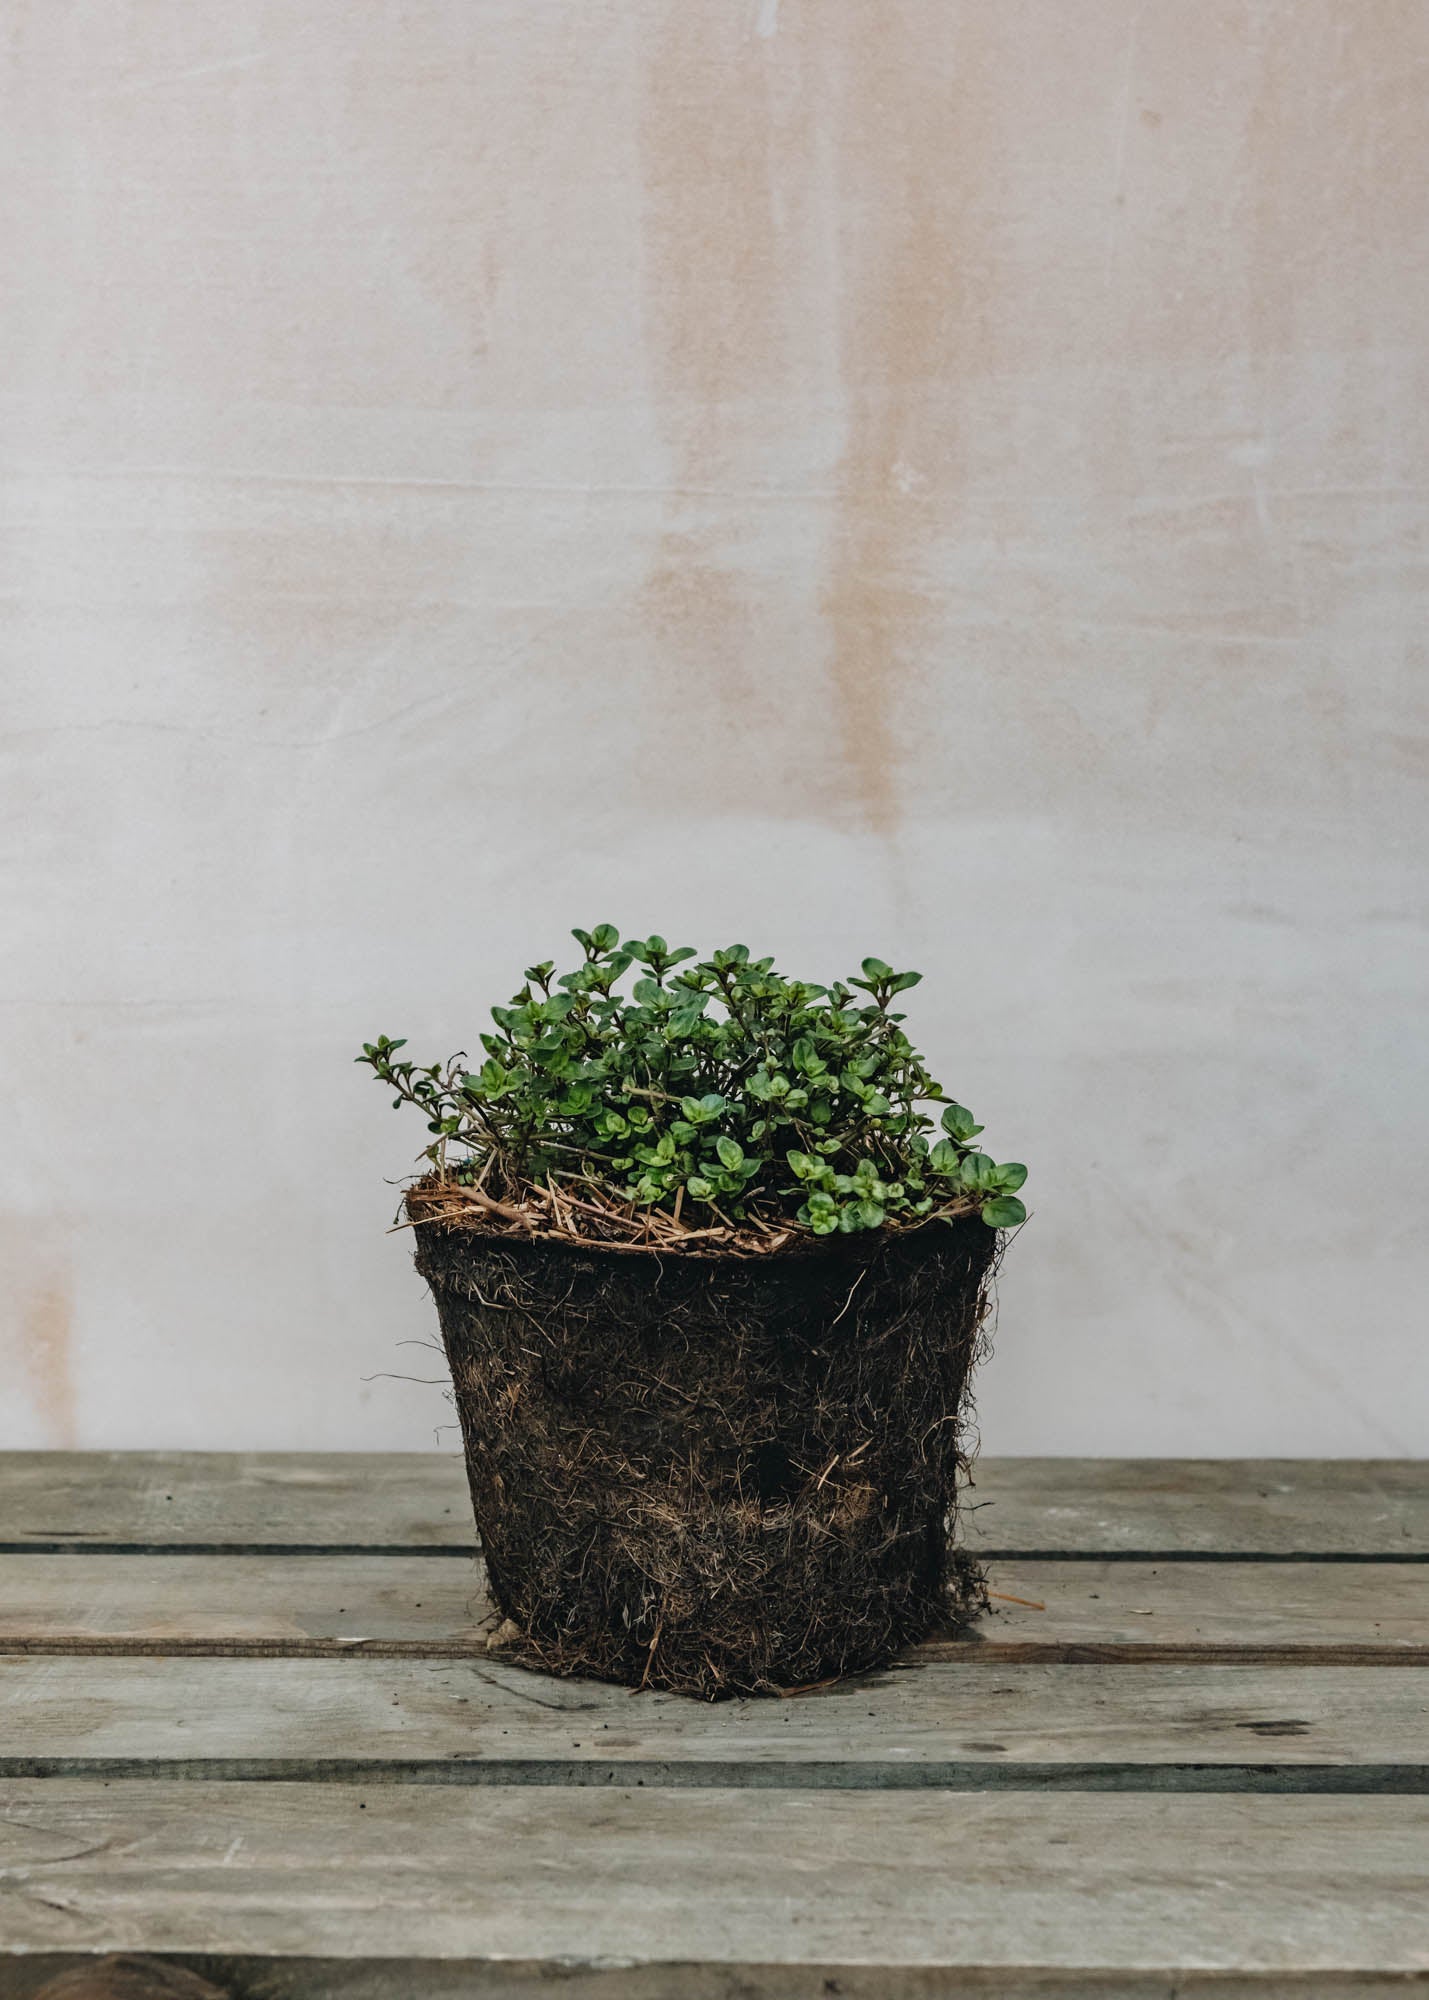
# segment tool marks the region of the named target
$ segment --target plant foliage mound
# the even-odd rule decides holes
[[[581,1241],[701,1250],[770,1251],[802,1239],[901,1228],[977,1213],[994,1230],[1022,1223],[1024,1165],[997,1162],[976,1144],[983,1127],[932,1078],[893,1004],[922,977],[867,957],[859,977],[826,985],[787,977],[737,943],[700,961],[692,947],[670,948],[660,936],[622,941],[614,925],[573,932],[585,956],[574,970],[557,975],[552,961],[532,966],[509,1006],[494,1008],[479,1069],[463,1053],[425,1067],[400,1056],[406,1041],[380,1036],[357,1058],[427,1121],[429,1172],[408,1204],[415,1218],[464,1221],[498,1233],[555,1235]]]

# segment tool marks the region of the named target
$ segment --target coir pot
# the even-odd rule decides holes
[[[968,1377],[978,1346],[998,1236],[975,1215],[906,1229],[818,1239],[762,1257],[586,1246],[428,1219],[414,1201],[418,1267],[435,1297],[461,1426],[473,1504],[494,1603],[519,1632],[523,1655],[553,1670],[705,1695],[800,1688],[880,1665],[963,1609],[981,1588],[975,1568],[951,1538]]]

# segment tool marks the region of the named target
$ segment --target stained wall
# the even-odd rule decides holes
[[[301,0],[10,0],[1,13],[7,302],[0,327],[6,665],[0,793],[6,920],[0,1435],[8,1445],[451,1446],[429,1352],[430,1315],[388,1221],[420,1134],[393,1117],[350,1053],[379,1029],[445,1054],[573,924],[603,920],[707,945],[738,938],[825,977],[869,951],[924,970],[912,1023],[999,1153],[1030,1161],[1033,1219],[1008,1261],[982,1426],[997,1451],[1372,1454],[1427,1450],[1423,817],[1429,8],[1403,0]]]

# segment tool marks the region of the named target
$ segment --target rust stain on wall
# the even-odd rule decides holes
[[[749,505],[758,507],[769,451],[772,412],[801,385],[796,298],[811,158],[801,139],[810,113],[795,42],[761,33],[750,10],[670,7],[645,40],[640,146],[643,193],[643,320],[653,406],[670,458],[664,516],[637,614],[659,657],[655,701],[661,729],[697,753],[698,776],[727,803],[749,802],[784,765],[783,701],[769,666],[768,595],[745,562]]]
[[[909,704],[937,638],[930,557],[956,516],[959,384],[972,362],[977,264],[967,85],[959,88],[952,57],[959,12],[913,0],[893,0],[883,7],[849,10],[839,53],[837,143],[840,262],[840,369],[847,426],[823,607],[829,626],[829,673],[838,737],[858,816],[869,829],[888,835],[899,821],[899,739],[914,724]]]
[[[51,1448],[73,1448],[77,1441],[75,1384],[72,1363],[73,1306],[71,1284],[64,1264],[43,1228],[37,1229],[31,1219],[15,1218],[0,1231],[0,1284],[9,1308],[3,1346],[11,1349],[10,1379],[22,1383]]]

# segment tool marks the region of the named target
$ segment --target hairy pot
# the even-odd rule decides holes
[[[878,1665],[979,1598],[981,1579],[950,1539],[968,1374],[976,1353],[998,1238],[974,1212],[905,1229],[806,1238],[770,1256],[584,1244],[494,1230],[478,1209],[452,1215],[432,1181],[409,1192],[419,1268],[435,1296],[454,1385],[475,1512],[496,1606],[519,1629],[524,1655],[554,1670],[705,1695],[798,1688]]]

